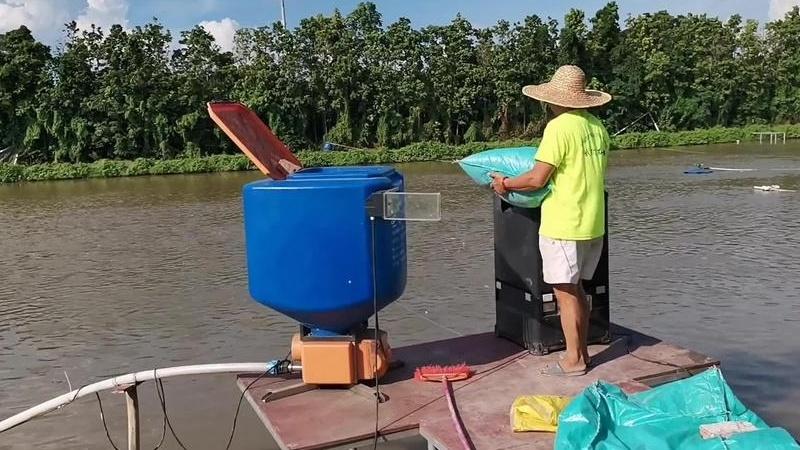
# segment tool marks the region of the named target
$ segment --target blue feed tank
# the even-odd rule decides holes
[[[321,335],[344,334],[366,321],[374,312],[373,273],[377,290],[377,305],[380,309],[401,297],[405,287],[407,267],[406,250],[406,230],[404,221],[387,221],[377,217],[374,222],[374,241],[375,255],[373,264],[373,229],[367,209],[367,201],[373,193],[389,190],[404,191],[404,177],[391,167],[367,166],[304,169],[281,181],[269,179],[253,182],[244,187],[244,217],[246,249],[250,294],[258,302],[288,316],[312,329],[312,334]]]

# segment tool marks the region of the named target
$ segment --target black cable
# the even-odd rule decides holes
[[[239,414],[243,399],[248,390],[257,382],[267,376],[282,364],[289,363],[289,358],[292,352],[288,352],[283,359],[279,360],[247,385],[242,391],[237,406],[233,419],[233,421],[228,441],[225,448],[229,450],[234,438]]]
[[[641,361],[663,366],[677,369],[691,376],[691,373],[685,368],[677,364],[661,361],[653,360],[636,355],[630,348],[630,342],[634,336],[633,334],[625,333],[614,333],[618,336],[621,336],[625,338],[625,344],[626,352],[632,357]]]
[[[105,419],[104,412],[101,399],[100,398],[99,393],[95,392],[98,403],[100,414],[101,421],[105,431],[107,439],[109,443],[115,450],[120,450],[115,444],[112,439]]]
[[[154,450],[159,450],[164,443],[165,442],[166,434],[166,415],[162,414],[163,418],[162,425],[162,432],[160,440],[154,448]]]
[[[379,361],[378,352],[380,351],[379,338],[379,324],[377,307],[375,304],[375,340],[374,371],[375,395],[376,399],[375,406],[375,424],[374,435],[373,450],[377,450],[378,441],[380,436],[379,427],[379,408],[381,401],[381,396],[379,379],[378,374],[378,359]]]
[[[178,444],[183,450],[187,450],[186,446],[182,442],[178,437],[169,419],[166,408],[166,397],[165,392],[163,387],[163,383],[161,379],[157,377],[156,369],[154,369],[154,377],[156,388],[157,395],[158,395],[164,418],[164,420],[171,434],[174,438]]]
[[[159,450],[165,441],[166,435],[167,421],[166,408],[163,408],[162,415],[163,418],[162,423],[162,432],[161,437],[154,450]],[[154,380],[156,380],[156,369],[154,369]],[[155,381],[157,391],[159,387]]]
[[[379,408],[381,401],[380,382],[379,384],[378,369],[379,359],[378,354],[381,346],[378,307],[377,302],[377,287],[376,264],[375,233],[375,218],[370,216],[371,226],[372,266],[373,296],[373,310],[375,318],[375,323],[374,336],[375,344],[374,365],[373,369],[375,388],[375,396],[376,400],[375,407],[375,421],[373,445],[373,450],[377,449],[380,434],[379,429]]]

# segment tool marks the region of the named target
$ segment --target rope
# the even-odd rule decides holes
[[[630,127],[637,123],[642,119],[645,117],[650,116],[651,119],[656,129],[656,131],[660,131],[660,130],[655,120],[650,112],[647,112],[638,118],[628,125],[624,127],[614,134],[613,136],[616,136],[622,133]]]

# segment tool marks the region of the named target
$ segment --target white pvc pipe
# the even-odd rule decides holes
[[[725,171],[744,172],[748,172],[755,171],[758,169],[746,168],[726,168],[714,167],[710,167],[711,170],[720,171]]]
[[[87,395],[121,386],[170,377],[192,375],[226,373],[264,373],[274,368],[274,363],[239,363],[195,365],[156,369],[122,375],[84,386],[26,410],[0,422],[0,433],[30,420],[59,408]]]

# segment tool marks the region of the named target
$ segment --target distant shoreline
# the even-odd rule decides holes
[[[49,163],[29,165],[0,164],[0,183],[10,183],[59,180],[176,174],[210,173],[254,170],[253,166],[245,156],[236,154],[160,160],[151,158],[141,158],[133,160],[100,160],[88,163]],[[460,145],[451,145],[435,142],[416,143],[397,149],[375,149],[326,152],[314,150],[300,150],[297,154],[305,167],[382,164],[452,160],[456,160],[487,149],[527,146],[537,146],[539,139],[514,139],[504,141],[467,143]],[[800,138],[800,124],[788,125],[753,125],[737,128],[716,128],[675,132],[645,132],[621,134],[612,138],[612,149],[644,149],[648,148],[716,144],[754,141],[753,133],[761,131],[785,132],[787,139]]]

